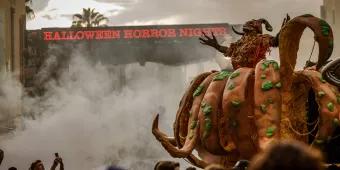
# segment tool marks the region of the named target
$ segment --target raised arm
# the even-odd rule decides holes
[[[51,170],[55,170],[59,163],[60,167],[59,165],[59,170],[64,170],[64,165],[62,159],[63,158],[57,157],[56,157],[53,164],[51,168]]]
[[[221,70],[232,70],[233,68],[231,64],[231,61],[229,57],[225,57],[227,54],[228,47],[219,45],[216,38],[212,32],[212,39],[203,32],[202,33],[203,35],[204,36],[199,38],[201,44],[207,45],[212,47],[214,48],[223,54],[224,54],[224,56],[218,54],[214,56],[216,62],[219,66]]]
[[[220,52],[224,54],[227,52],[228,48],[229,47],[219,45],[219,43],[218,43],[216,38],[213,33],[212,31],[211,35],[212,33],[212,38],[208,36],[203,32],[202,33],[203,35],[204,36],[199,38],[201,44],[207,45],[212,47],[219,51]]]

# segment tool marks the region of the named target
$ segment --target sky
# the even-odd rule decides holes
[[[322,0],[33,0],[32,8],[36,11],[36,18],[27,23],[27,29],[36,29],[48,27],[69,27],[72,22],[72,15],[76,13],[81,13],[82,9],[90,7],[103,14],[110,19],[108,24],[112,26],[119,25],[148,25],[159,24],[163,25],[172,24],[218,23],[222,23],[241,24],[250,19],[263,18],[267,18],[274,27],[274,30],[278,30],[285,15],[289,13],[291,17],[307,13],[312,14],[316,16],[320,16],[320,5],[322,5]]]

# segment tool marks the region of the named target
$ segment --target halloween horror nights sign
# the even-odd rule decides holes
[[[164,25],[142,26],[123,26],[111,27],[89,28],[44,28],[40,30],[33,30],[27,31],[28,42],[28,46],[35,49],[40,54],[44,54],[51,51],[50,45],[57,45],[63,49],[58,51],[62,53],[55,56],[70,56],[71,51],[78,48],[78,46],[82,46],[84,51],[90,54],[92,59],[103,63],[114,64],[126,64],[136,62],[143,64],[146,62],[155,62],[170,65],[177,65],[198,62],[212,59],[216,52],[214,49],[201,45],[198,39],[203,32],[209,35],[214,34],[219,42],[232,41],[238,37],[231,31],[231,25],[224,23],[218,24],[202,24],[180,25]],[[30,40],[35,39],[34,41]]]
[[[168,38],[189,37],[198,37],[202,35],[202,32],[205,32],[207,34],[214,33],[215,36],[223,36],[228,33],[228,29],[224,26],[215,26],[197,27],[187,26],[189,27],[176,28],[170,27],[168,28],[164,26],[163,28],[125,28],[127,29],[121,28],[108,28],[104,29],[102,28],[90,30],[61,30],[49,31],[47,30],[43,32],[43,39],[46,41],[74,40],[99,40],[122,39],[141,39],[164,38]]]

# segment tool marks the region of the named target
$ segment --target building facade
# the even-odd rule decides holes
[[[26,17],[25,0],[1,0],[0,3],[0,68],[1,72],[13,72],[20,81],[21,76],[22,62],[22,53],[24,46],[24,36],[26,25]]]
[[[334,51],[332,57],[332,58],[339,57],[340,55],[340,0],[323,0],[323,4],[321,7],[321,17],[327,21],[331,26],[333,30],[334,36]]]
[[[4,83],[2,78],[5,74],[10,73],[14,73],[9,75],[13,75],[17,81],[22,80],[22,68],[23,52],[25,39],[26,17],[26,13],[25,0],[0,0],[0,74],[2,82],[1,81],[0,95],[1,99],[0,110],[1,115],[0,118],[0,134],[4,133],[8,133],[10,131],[21,127],[21,107],[22,105],[19,94],[21,92],[12,93],[7,90],[2,92],[3,88],[7,89],[6,87],[10,86],[12,81],[5,79],[3,79],[7,81]],[[10,100],[14,96],[19,96],[14,100]],[[15,91],[19,91],[17,88]]]

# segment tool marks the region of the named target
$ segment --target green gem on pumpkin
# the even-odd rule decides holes
[[[231,101],[232,106],[237,107],[239,107],[241,105],[241,101],[237,100],[232,100],[234,101]]]
[[[277,128],[273,126],[268,128],[267,127],[266,134],[267,137],[272,137],[274,134],[276,129]]]
[[[322,83],[326,83],[326,80],[323,80],[325,79],[321,76],[320,75],[320,80]]]
[[[267,91],[273,88],[273,83],[272,82],[268,80],[268,81],[263,82],[261,87],[263,91]]]
[[[261,69],[262,71],[267,70],[265,69],[269,67],[269,63],[265,61],[265,63],[264,61],[261,65]]]
[[[206,103],[205,104],[203,108],[202,107],[202,111],[206,117],[208,115],[212,112],[212,106]]]
[[[212,127],[212,123],[210,118],[206,118],[205,121],[205,130],[209,131]]]
[[[240,72],[238,71],[233,72],[230,76],[230,79],[233,79],[239,76],[240,74]]]
[[[340,96],[338,94],[337,97],[337,103],[340,104]]]
[[[228,71],[222,70],[224,71],[222,71],[214,77],[213,81],[218,81],[223,80],[228,77],[229,77],[231,73]]]
[[[321,31],[323,35],[324,36],[328,36],[330,33],[330,28],[329,24],[325,21],[324,20],[320,20],[320,23]]]
[[[190,127],[190,129],[192,129],[196,128],[197,124],[197,121],[192,121]]]
[[[205,107],[207,105],[205,101],[202,101],[201,104],[201,108]]]
[[[228,90],[233,90],[235,87],[234,83],[231,82],[228,87]]]
[[[327,105],[328,110],[331,112],[335,111],[334,110],[334,104],[331,102],[330,101]]]
[[[196,89],[193,94],[193,97],[198,96],[201,94],[204,88],[204,86],[203,85],[199,85]]]
[[[325,92],[323,91],[319,91],[318,93],[318,97],[323,97],[325,94]]]
[[[276,71],[280,69],[279,64],[277,62],[273,61],[272,64],[275,71],[276,69]]]

